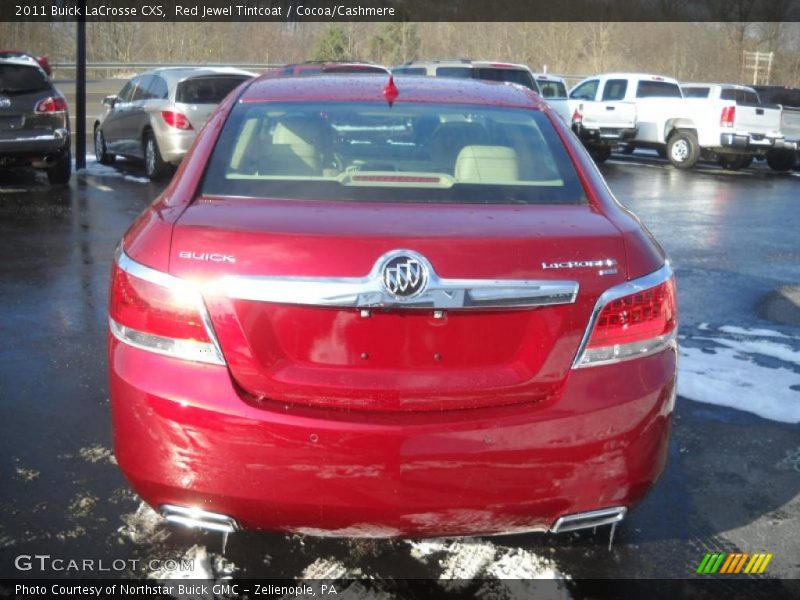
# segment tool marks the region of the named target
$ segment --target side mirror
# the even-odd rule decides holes
[[[102,100],[102,104],[110,108],[113,108],[116,103],[118,99],[118,96],[114,95],[110,95],[106,97]]]

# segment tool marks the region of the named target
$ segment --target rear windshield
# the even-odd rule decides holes
[[[21,65],[0,64],[0,93],[10,94],[31,93],[43,91],[50,89],[50,84],[44,72],[37,67]]]
[[[638,83],[636,98],[666,97],[682,97],[680,87],[674,83],[659,81],[647,81],[643,80]]]
[[[708,98],[710,93],[710,87],[682,87],[683,96],[686,98]]]
[[[384,102],[356,104],[295,103],[291,104],[240,103],[233,109],[210,160],[201,192],[208,195],[304,199],[441,203],[519,204],[537,203],[575,204],[585,202],[583,189],[561,141],[549,120],[540,111],[455,105],[401,104],[390,106]]]
[[[537,90],[532,76],[528,71],[522,69],[483,67],[460,66],[446,67],[436,67],[436,75],[442,77],[477,79],[491,81],[516,83],[528,88]]]
[[[726,88],[721,91],[720,98],[723,100],[729,100],[744,104],[760,104],[758,95],[753,91],[736,88]]]
[[[567,98],[567,91],[563,82],[557,81],[548,81],[538,80],[537,82],[541,96],[545,98]]]
[[[392,69],[393,74],[400,75],[425,75],[428,73],[424,67],[400,67]]]
[[[246,76],[216,76],[196,77],[179,82],[176,91],[175,102],[191,104],[218,104],[232,91],[243,82],[250,79]]]

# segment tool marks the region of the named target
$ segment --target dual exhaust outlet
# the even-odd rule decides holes
[[[196,528],[228,534],[241,530],[236,520],[229,516],[196,508],[173,505],[162,505],[159,510],[166,521],[190,528]],[[553,533],[561,533],[593,528],[604,525],[614,525],[623,520],[627,512],[627,508],[622,506],[577,513],[560,517],[549,530]]]

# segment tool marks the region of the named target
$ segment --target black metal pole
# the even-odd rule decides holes
[[[80,15],[77,22],[76,81],[76,124],[74,133],[75,137],[75,161],[76,169],[84,169],[86,165],[86,69],[85,2],[81,1],[78,5],[80,9]]]

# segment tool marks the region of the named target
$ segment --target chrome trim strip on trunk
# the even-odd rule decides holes
[[[572,369],[581,367],[582,360],[592,332],[602,310],[608,303],[618,299],[656,286],[668,280],[674,274],[668,259],[661,268],[645,276],[620,284],[609,289],[599,296],[592,311],[589,322],[585,330],[572,365]],[[656,351],[661,351],[668,346],[663,346]],[[666,341],[672,342],[675,336]]]
[[[380,257],[367,277],[338,277],[246,276],[225,276],[216,285],[229,298],[276,303],[336,307],[370,308],[393,307],[416,309],[463,309],[522,308],[575,303],[580,285],[576,281],[554,280],[449,279],[439,278],[429,261],[418,253],[408,250],[395,250]],[[409,256],[423,264],[427,274],[427,281],[424,291],[411,297],[399,297],[389,292],[383,282],[383,268],[389,261],[400,256]]]
[[[361,278],[318,278],[283,276],[224,276],[201,287],[191,281],[173,276],[138,263],[118,247],[116,259],[120,268],[134,276],[159,285],[194,293],[206,291],[236,299],[287,304],[339,307],[367,308],[396,307],[419,309],[461,309],[522,308],[575,303],[580,286],[577,281],[554,280],[446,279],[438,277],[427,259],[412,251],[396,250],[381,256],[369,274]],[[424,291],[416,296],[404,298],[392,295],[383,284],[382,269],[387,262],[400,255],[412,255],[427,268],[427,285]],[[206,325],[213,343],[218,345],[213,329],[207,320]],[[204,320],[207,313],[203,305]]]

